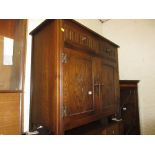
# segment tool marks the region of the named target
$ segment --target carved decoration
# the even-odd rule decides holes
[[[63,76],[64,74],[63,83],[63,99],[64,103],[67,107],[67,116],[78,115],[76,114],[86,113],[91,111],[94,110],[93,103],[93,96],[87,92],[92,91],[92,61],[90,57],[90,56],[83,54],[80,53],[80,54],[72,50],[69,49],[65,50],[65,51],[70,58],[68,62],[67,63],[63,65]]]

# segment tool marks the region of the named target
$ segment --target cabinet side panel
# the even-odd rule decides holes
[[[56,89],[55,85],[56,81],[56,72],[55,74],[56,68],[55,60],[56,46],[56,36],[55,29],[56,31],[55,24],[55,20],[47,24],[35,34],[33,34],[32,58],[31,77],[31,115],[30,119],[31,123],[31,129],[33,124],[40,124],[50,129],[51,132],[54,132],[55,128],[54,124],[55,124],[54,112],[55,110],[54,103],[55,105],[57,95],[56,94]]]
[[[119,76],[119,71],[118,56],[118,49],[116,49],[115,52],[117,63],[116,61],[115,72],[115,96],[116,108],[117,114],[116,112],[116,117],[120,118],[121,117],[120,110],[120,91]]]

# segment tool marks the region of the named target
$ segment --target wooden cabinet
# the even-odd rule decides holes
[[[139,115],[138,100],[138,80],[120,80],[120,110],[123,121],[124,129],[124,134],[127,135],[139,135],[140,133]]]
[[[13,91],[22,90],[23,88],[23,82],[22,80],[24,79],[23,75],[25,60],[25,50],[26,44],[25,46],[26,39],[26,35],[27,21],[25,20],[5,19],[0,19],[0,72],[2,73],[0,77],[0,91],[4,91],[4,90],[8,91]]]
[[[24,83],[24,76],[26,48],[26,36],[27,24],[27,20],[19,19],[0,19],[0,134],[21,134],[23,125],[22,123],[23,115],[23,104],[22,102],[23,100],[22,95],[23,97]]]
[[[30,33],[33,35],[32,55],[31,90],[31,116],[30,123],[32,128],[34,124],[41,124],[49,128],[53,134],[63,134],[67,130],[75,128],[111,115],[116,115],[118,111],[117,112],[119,94],[116,86],[119,85],[118,74],[118,64],[117,51],[118,45],[115,44],[96,33],[73,20],[47,20]]]

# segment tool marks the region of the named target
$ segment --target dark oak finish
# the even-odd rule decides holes
[[[35,124],[41,124],[50,129],[51,133],[56,134],[63,134],[67,130],[81,126],[111,115],[116,115],[118,112],[119,95],[118,90],[119,83],[118,76],[118,62],[117,51],[118,45],[115,44],[78,23],[73,20],[47,20],[30,33],[33,35],[32,56],[31,88],[31,116],[30,118],[31,130]]]
[[[121,115],[123,120],[124,128],[124,134],[127,135],[138,135],[140,134],[139,117],[138,100],[138,80],[121,80],[120,83],[120,107]]]
[[[59,30],[61,30],[56,27],[60,27],[61,22],[57,20],[51,20],[48,24],[44,26],[44,29],[43,29],[34,35],[33,40],[32,51],[36,51],[32,53],[32,59],[31,80],[31,114],[30,118],[31,122],[35,123],[36,124],[41,124],[48,127],[54,135],[62,132],[61,129],[61,125],[62,113],[61,115],[62,108],[60,104],[60,96],[62,92],[61,93],[60,86],[60,57],[60,47],[57,45],[61,45],[61,42],[59,38],[61,34],[59,36]],[[32,124],[30,124],[31,126],[32,128]]]
[[[92,71],[93,73],[92,66],[92,58],[90,55],[74,50],[66,48],[65,48],[63,53],[67,54],[68,59],[66,63],[64,63],[63,68],[63,97],[64,113],[64,117],[65,129],[72,124],[71,122],[75,121],[75,120],[95,112],[95,106],[93,102],[93,80]]]

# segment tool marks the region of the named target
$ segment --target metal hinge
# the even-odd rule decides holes
[[[68,57],[66,53],[62,53],[62,58],[61,56],[62,61],[61,59],[62,63],[67,63],[68,61]]]

